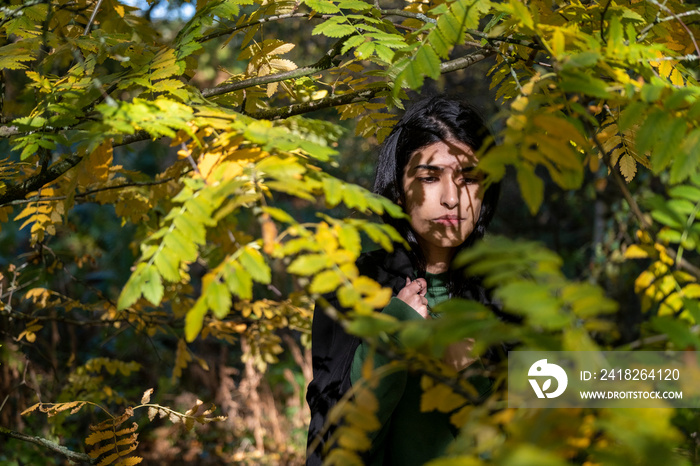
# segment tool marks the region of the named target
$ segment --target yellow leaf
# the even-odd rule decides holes
[[[624,154],[619,161],[620,170],[625,179],[628,183],[631,182],[637,172],[635,159],[628,154]]]
[[[675,66],[670,75],[670,79],[672,84],[678,86],[684,86],[685,84],[682,75]]]
[[[631,244],[627,249],[624,254],[625,259],[640,259],[649,257],[649,253],[642,247],[635,244]]]
[[[291,60],[275,58],[270,60],[269,62],[273,67],[279,71],[290,71],[296,69],[297,65]]]
[[[142,457],[138,457],[134,456],[135,457],[126,458],[121,460],[114,465],[116,466],[132,466],[141,463],[143,459]]]
[[[23,416],[30,413],[34,411],[39,407],[41,406],[41,403],[37,403],[26,409],[20,413],[20,416]]]
[[[104,458],[99,462],[97,466],[106,466],[111,464],[116,460],[118,459],[120,455],[118,453],[114,453]]]
[[[130,433],[134,433],[137,428],[138,428],[138,424],[134,422],[131,427],[123,429],[120,430],[115,433],[116,436],[120,436],[125,435]]]
[[[466,400],[462,396],[457,394],[449,387],[443,384],[439,384],[430,388],[424,392],[421,398],[421,411],[424,412],[437,410],[446,413],[452,411],[465,404]]]
[[[110,431],[99,431],[95,432],[90,435],[84,440],[87,445],[93,445],[103,440],[110,439],[115,435],[113,431],[109,430]]]
[[[470,417],[474,408],[473,406],[469,405],[463,407],[450,416],[450,421],[455,427],[460,428],[466,424]]]
[[[99,447],[92,450],[88,452],[89,456],[94,459],[115,448],[115,446],[116,446],[114,442],[106,442],[108,443],[102,445]]]
[[[347,426],[343,426],[338,429],[338,442],[340,446],[349,450],[358,451],[364,451],[370,448],[371,442],[366,432],[360,429]]]

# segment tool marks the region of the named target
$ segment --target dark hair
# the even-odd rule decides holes
[[[373,191],[397,203],[402,203],[404,198],[403,185],[403,177],[404,169],[410,158],[416,151],[436,142],[452,140],[464,143],[477,152],[484,144],[490,134],[483,120],[475,110],[467,104],[443,95],[438,95],[419,101],[409,108],[387,138],[380,149]],[[495,182],[484,192],[479,218],[473,231],[462,245],[458,247],[457,253],[484,236],[487,227],[493,216],[499,195],[499,185]],[[419,276],[424,276],[426,264],[415,234],[408,221],[384,215],[384,221],[396,228],[411,246],[409,256]],[[449,287],[452,295],[477,298],[474,294],[474,284],[462,276],[451,271],[449,278]]]

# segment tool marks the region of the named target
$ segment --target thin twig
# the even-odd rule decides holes
[[[617,351],[623,351],[632,350],[643,347],[649,344],[661,343],[669,340],[669,336],[666,334],[660,334],[639,339],[614,349]],[[700,329],[700,325],[694,325],[688,329],[690,333],[697,334]]]
[[[99,9],[103,0],[98,0],[93,12],[86,26],[83,34],[84,36],[89,34],[91,28],[96,16]]]
[[[60,454],[72,461],[90,464],[95,464],[98,460],[92,458],[87,454],[75,452],[58,444],[44,438],[31,436],[17,432],[11,430],[0,426],[0,435],[20,440],[38,445],[56,453]]]
[[[534,42],[516,39],[509,37],[495,36],[497,37],[489,36],[488,34],[478,30],[466,28],[465,30],[468,35],[482,39],[494,44],[503,43],[510,43],[515,45],[519,45],[534,49],[543,49],[540,45]],[[436,20],[421,13],[416,13],[398,9],[386,9],[379,12],[384,16],[397,16],[420,20],[421,21],[429,23],[436,24]]]
[[[649,1],[663,10],[670,14],[673,18],[677,20],[686,31],[691,39],[696,51],[697,55],[700,56],[700,48],[697,43],[694,35],[684,22],[681,20],[679,15],[675,13],[675,12],[665,5],[660,3],[656,0],[647,0]]]
[[[12,392],[18,389],[24,385],[27,385],[26,380],[26,376],[29,365],[29,360],[28,360],[25,355],[25,364],[23,372],[22,379],[19,384],[12,388],[8,393],[0,406],[0,412],[1,412],[10,396]]]
[[[603,43],[607,45],[607,41],[605,37],[605,29],[604,24],[605,16],[608,10],[612,0],[608,0],[601,14],[600,25],[600,32]]]
[[[175,177],[175,176],[156,181],[144,182],[129,182],[118,185],[109,186],[98,188],[75,194],[74,199],[84,198],[97,193],[112,190],[134,187],[153,186],[162,184],[179,179],[181,177],[193,171],[190,168],[182,172],[180,176]],[[67,199],[69,196],[35,197],[17,200],[7,203],[7,205],[19,205],[36,201],[59,201]]]
[[[653,21],[643,28],[637,35],[636,42],[641,42],[652,28],[660,23],[678,19],[682,17],[694,15],[700,15],[700,9],[695,9],[662,18],[659,18],[658,14]]]

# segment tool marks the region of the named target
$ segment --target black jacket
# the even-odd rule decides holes
[[[323,429],[330,409],[338,402],[351,386],[350,372],[355,351],[360,342],[359,338],[346,333],[340,325],[323,311],[322,306],[315,306],[312,327],[312,355],[313,379],[309,385],[306,396],[311,412],[308,440],[308,447]],[[392,253],[380,250],[363,254],[356,262],[360,273],[374,279],[382,286],[392,288],[394,297],[405,286],[406,278],[416,279],[415,273],[407,253],[404,249],[398,248]],[[335,426],[330,426],[323,435],[316,449],[307,456],[307,466],[315,466],[323,464],[322,451],[334,431]],[[342,311],[335,295],[331,295],[327,299],[332,306]]]
[[[307,453],[307,466],[320,466],[323,461],[322,452],[337,426],[331,426],[323,432],[329,412],[348,390],[351,386],[350,374],[355,352],[360,342],[359,338],[346,333],[340,325],[323,311],[322,306],[316,305],[314,312],[312,327],[312,355],[313,379],[309,384],[306,397],[311,413],[311,418],[307,442],[307,448],[311,446],[315,438],[324,432],[315,450]],[[417,278],[413,266],[406,250],[398,247],[393,253],[378,250],[362,254],[357,262],[360,274],[373,278],[382,286],[392,288],[394,297],[405,286],[407,277],[413,280]],[[506,320],[513,320],[512,316],[503,315],[493,303],[478,279],[467,279],[466,287],[459,295],[464,298],[476,300],[492,308],[499,317]],[[330,294],[326,298],[333,307],[341,312],[345,311],[339,304],[335,294]]]

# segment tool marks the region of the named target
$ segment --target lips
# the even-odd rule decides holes
[[[457,216],[451,215],[446,215],[431,220],[435,223],[447,226],[457,226],[463,219]]]

